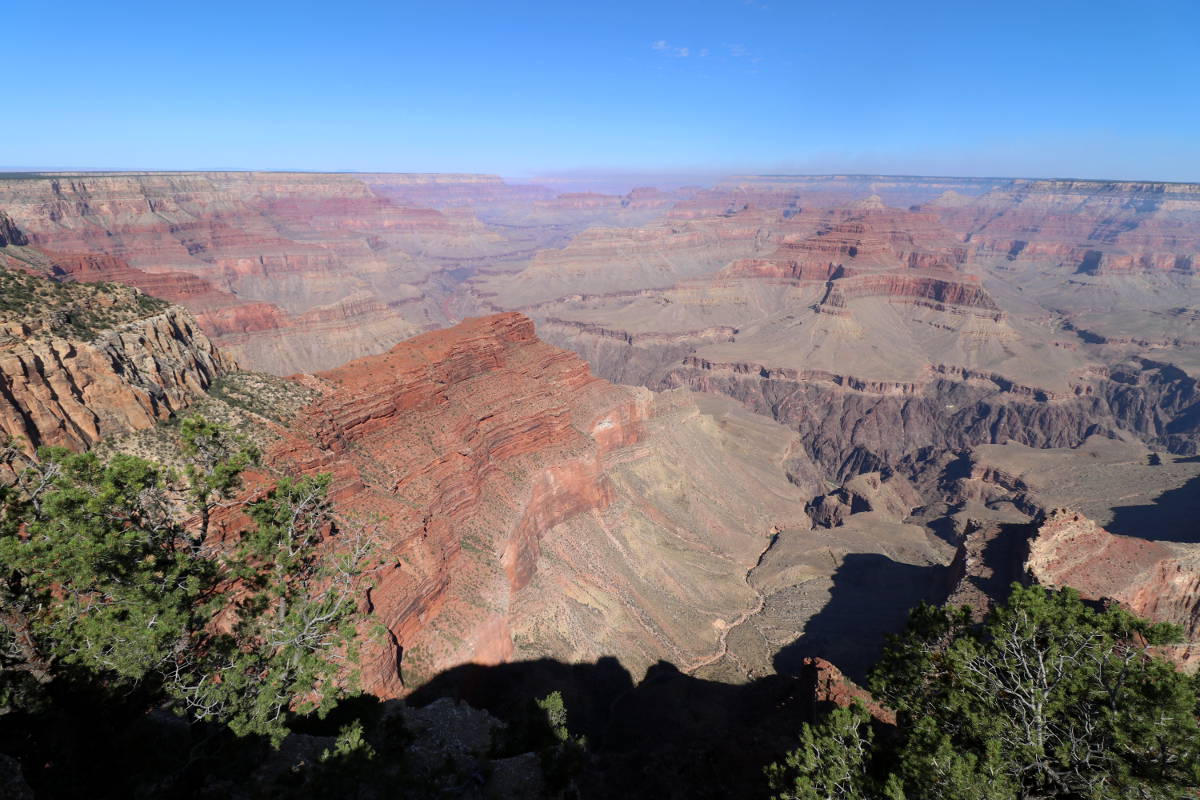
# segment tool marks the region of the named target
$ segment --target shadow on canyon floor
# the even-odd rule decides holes
[[[514,749],[502,737],[493,740],[494,759],[528,752],[529,733],[545,718],[534,702],[556,691],[562,694],[571,735],[586,737],[587,756],[576,763],[572,780],[576,798],[690,798],[767,797],[764,769],[797,745],[802,723],[815,720],[832,705],[819,700],[817,667],[796,661],[795,675],[772,675],[740,686],[695,678],[664,662],[655,663],[638,682],[614,657],[604,657],[593,663],[569,664],[547,659],[489,666],[467,664],[444,671],[411,695],[408,704],[419,708],[443,697],[461,700],[506,722],[520,744]],[[189,723],[130,698],[68,691],[41,712],[0,715],[0,753],[16,758],[37,796],[57,798],[236,798],[336,796],[367,798],[400,796],[431,797],[437,794],[407,789],[403,750],[379,751],[381,760],[363,762],[352,753],[318,759],[344,724],[360,721],[369,735],[378,734],[381,715],[393,702],[362,696],[344,701],[327,717],[296,720],[293,731],[322,739],[289,738],[277,753],[262,736],[237,736],[220,724]],[[458,723],[451,712],[445,731],[426,745],[410,740],[397,740],[399,747],[455,747]],[[315,793],[312,769],[346,780],[338,794]],[[486,757],[464,779],[481,781],[491,768]],[[902,622],[903,608],[887,617]]]
[[[815,668],[803,669],[797,677],[777,675],[740,685],[703,680],[685,674],[665,661],[651,666],[638,683],[614,657],[604,657],[595,663],[567,664],[548,659],[487,666],[470,664],[450,669],[430,681],[408,699],[417,707],[442,697],[455,698],[484,709],[511,725],[519,725],[532,700],[560,691],[567,711],[567,726],[573,735],[584,735],[594,759],[578,783],[582,797],[706,797],[767,796],[763,768],[796,745],[802,722],[814,720],[822,706],[816,701],[817,675]]]
[[[832,577],[833,582],[829,602],[807,622],[800,637],[780,650],[773,659],[777,672],[787,675],[797,675],[806,657],[818,656],[834,663],[852,680],[863,682],[871,665],[877,660],[888,634],[900,631],[907,622],[909,610],[923,601],[939,602],[944,598],[945,568],[938,566],[916,566],[895,561],[881,554],[869,553],[847,554]]]
[[[1190,480],[1182,486],[1163,492],[1150,504],[1114,507],[1112,521],[1105,527],[1112,533],[1153,540],[1190,543],[1200,543],[1200,475]]]
[[[802,722],[815,720],[829,705],[818,700],[818,671],[804,656],[822,656],[845,668],[851,677],[861,681],[888,634],[903,628],[910,606],[936,596],[944,582],[944,568],[906,565],[877,554],[850,554],[834,574],[830,602],[808,624],[799,639],[775,656],[780,673],[739,685],[695,678],[666,662],[656,663],[638,680],[614,657],[574,665],[546,659],[488,666],[468,664],[446,670],[415,691],[406,702],[417,708],[446,697],[467,702],[509,724],[509,731],[528,732],[544,716],[534,702],[556,691],[562,694],[571,734],[586,737],[586,753],[573,780],[579,798],[700,798],[765,797],[769,793],[763,769],[797,745]],[[0,715],[0,752],[16,757],[41,797],[259,797],[265,779],[273,797],[318,796],[293,793],[310,779],[289,764],[300,747],[311,747],[310,761],[333,743],[290,738],[278,754],[260,737],[241,737],[216,724],[190,724],[125,697],[68,692],[43,713]],[[294,732],[332,738],[343,725],[358,720],[372,732],[387,704],[366,696],[344,701],[328,718],[298,720]],[[356,788],[347,797],[396,797],[395,754],[363,765],[351,753],[340,768]],[[502,746],[493,741],[496,759],[528,751],[527,745]],[[362,789],[366,783],[391,786],[383,795]],[[474,779],[490,770],[485,758]],[[455,736],[452,719],[447,741]]]

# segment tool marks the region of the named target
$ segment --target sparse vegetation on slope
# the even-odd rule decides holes
[[[28,324],[28,336],[44,337],[53,335],[91,339],[102,331],[158,313],[167,308],[167,303],[133,288],[113,283],[59,282],[20,271],[0,268],[0,322],[22,322]]]
[[[189,408],[189,413],[211,421],[236,434],[261,451],[278,439],[278,425],[284,425],[302,407],[315,399],[317,392],[298,382],[262,373],[234,372],[222,375],[210,386],[207,394],[196,397]],[[98,443],[95,449],[101,456],[122,453],[137,456],[167,467],[182,470],[187,465],[181,449],[181,419],[173,417],[150,428],[108,438]]]
[[[44,447],[32,461],[10,447],[5,453],[18,478],[0,489],[0,622],[0,664],[3,668],[0,704],[11,711],[37,709],[55,685],[83,683],[105,692],[148,691],[152,703],[194,721],[214,720],[228,725],[235,733],[265,735],[278,742],[295,713],[328,710],[340,695],[354,659],[353,637],[359,617],[357,583],[372,543],[366,532],[334,517],[326,497],[327,477],[284,479],[236,509],[248,522],[215,526],[209,521],[241,493],[241,472],[255,460],[256,452],[211,423],[194,418],[185,420],[180,432],[187,464],[182,476],[136,457],[119,453],[106,463],[95,456]]]

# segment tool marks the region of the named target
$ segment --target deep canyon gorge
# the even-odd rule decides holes
[[[178,434],[169,421],[190,409],[215,414],[262,446],[262,475],[332,475],[330,499],[341,514],[377,520],[386,556],[360,600],[386,635],[364,638],[363,686],[379,698],[418,697],[454,669],[552,661],[573,666],[615,662],[634,682],[665,668],[713,685],[763,686],[780,677],[826,681],[823,698],[847,694],[920,601],[965,603],[980,614],[1006,597],[1012,582],[1077,588],[1084,596],[1182,627],[1188,639],[1167,654],[1190,671],[1200,658],[1200,184],[866,176],[736,176],[706,186],[576,194],[481,174],[161,173],[19,173],[0,177],[0,430],[27,454],[44,445],[148,456],[170,463]]]

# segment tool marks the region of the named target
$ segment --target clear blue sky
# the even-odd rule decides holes
[[[517,177],[569,172],[868,172],[977,175],[1030,175],[1200,180],[1200,0],[689,0],[685,2],[357,2],[124,2],[12,0],[4,11],[4,118],[0,126],[0,165],[108,168],[228,168],[494,172]]]

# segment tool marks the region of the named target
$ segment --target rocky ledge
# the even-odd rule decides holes
[[[50,444],[82,450],[105,436],[148,428],[184,408],[234,364],[217,350],[186,311],[172,307],[155,314],[99,331],[88,337],[80,336],[75,328],[60,329],[50,320],[0,322],[0,432],[23,442],[27,448]]]

